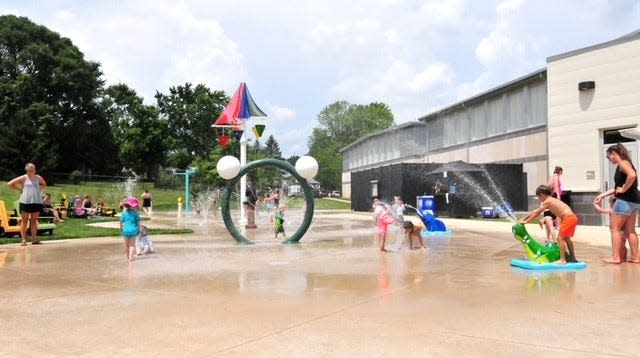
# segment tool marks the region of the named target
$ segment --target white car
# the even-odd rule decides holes
[[[329,195],[331,197],[341,197],[341,192],[336,190],[332,191]]]

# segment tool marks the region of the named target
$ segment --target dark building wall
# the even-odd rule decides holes
[[[359,211],[371,211],[373,197],[372,192],[372,181],[377,181],[378,189],[378,193],[377,198],[387,203],[392,203],[394,197],[402,193],[403,183],[402,179],[403,175],[402,166],[405,164],[396,164],[386,166],[378,167],[359,172],[353,173],[351,180],[351,186],[352,210]]]
[[[482,165],[488,173],[485,177],[485,183],[488,192],[493,193],[497,192],[501,194],[503,198],[498,198],[511,204],[514,210],[521,211],[528,211],[527,176],[523,171],[523,164],[484,164]]]
[[[481,207],[506,202],[510,204],[514,210],[527,211],[526,175],[522,170],[522,164],[486,164],[481,166],[485,168],[486,172],[470,172],[460,173],[450,172],[445,179],[442,173],[428,174],[433,170],[440,167],[440,163],[401,163],[351,173],[351,187],[352,211],[370,211],[373,198],[371,187],[371,182],[377,180],[378,186],[378,198],[387,203],[392,203],[394,196],[401,196],[406,204],[416,206],[416,196],[429,195],[435,195],[434,189],[437,180],[447,187],[456,182],[459,193],[456,197],[450,195],[448,204],[443,193],[436,196],[437,205],[436,210],[439,215],[468,216],[480,211]]]

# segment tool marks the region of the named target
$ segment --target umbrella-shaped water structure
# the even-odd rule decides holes
[[[250,118],[257,117],[265,117],[267,116],[257,105],[251,95],[245,83],[242,82],[225,108],[214,124],[214,127],[228,128],[232,128],[236,133],[240,133],[240,164],[243,168],[246,164],[246,147],[247,141],[246,137],[247,133],[246,128],[247,122]],[[240,181],[241,224],[246,224],[247,220],[243,203],[246,201],[246,177],[243,176]]]
[[[245,83],[242,82],[226,107],[214,124],[214,126],[229,126],[236,127],[244,124],[246,120],[252,117],[265,117],[267,116],[257,105],[251,95]]]

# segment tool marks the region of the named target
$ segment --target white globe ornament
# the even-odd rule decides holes
[[[229,180],[237,176],[240,170],[240,162],[236,157],[232,156],[223,156],[217,163],[216,168],[219,175],[224,179]]]
[[[302,156],[297,160],[295,164],[295,168],[298,174],[304,178],[309,179],[314,178],[318,171],[318,164],[314,157],[308,156]]]

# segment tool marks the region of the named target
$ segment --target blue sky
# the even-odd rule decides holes
[[[215,90],[223,90],[232,95],[240,82],[246,82],[258,106],[269,115],[263,140],[272,134],[279,143],[284,156],[306,154],[308,139],[321,109],[339,99],[353,104],[386,103],[392,110],[396,123],[404,123],[544,67],[547,57],[614,39],[640,29],[640,0],[539,0],[475,1],[453,0],[429,1],[399,0],[341,1],[221,1],[131,0],[127,1],[5,0],[0,5],[0,13],[24,16],[72,40],[89,60],[100,62],[108,85],[122,82],[133,88],[150,104],[156,91],[167,93],[169,86],[200,82]]]

